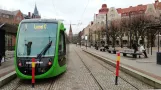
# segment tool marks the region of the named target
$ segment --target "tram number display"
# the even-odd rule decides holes
[[[46,24],[42,25],[35,25],[34,23],[34,29],[37,30],[45,30],[47,25]]]

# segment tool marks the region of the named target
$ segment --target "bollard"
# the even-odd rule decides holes
[[[35,80],[35,58],[32,58],[32,88],[34,88]]]
[[[115,85],[118,85],[118,81],[119,71],[120,57],[120,51],[119,53],[118,51],[117,56],[116,69],[116,76],[115,81]]]

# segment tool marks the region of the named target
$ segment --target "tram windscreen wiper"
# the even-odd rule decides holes
[[[37,58],[41,59],[42,55],[44,55],[49,48],[51,47],[52,41],[50,41],[46,46],[41,52],[41,53],[37,55]]]
[[[27,55],[30,55],[31,51],[31,47],[32,43],[31,41],[29,42],[26,44],[25,44],[27,47]]]

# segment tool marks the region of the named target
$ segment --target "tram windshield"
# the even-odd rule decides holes
[[[18,40],[17,49],[17,57],[36,57],[44,48],[50,41],[52,41],[52,45],[51,46],[43,56],[45,57],[46,56],[53,56],[55,53],[56,38],[57,28],[57,24],[55,23],[22,23],[20,27]]]

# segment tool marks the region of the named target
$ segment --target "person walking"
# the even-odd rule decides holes
[[[143,53],[145,58],[148,58],[146,51],[143,45],[140,45],[140,52],[142,52]],[[139,55],[139,57],[140,57],[140,56]]]
[[[132,46],[134,50],[134,52],[135,54],[138,50],[138,46],[136,42],[132,45]]]

